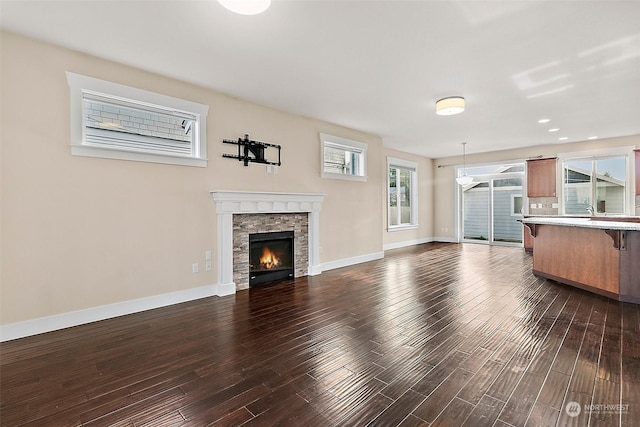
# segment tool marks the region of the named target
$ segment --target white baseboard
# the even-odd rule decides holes
[[[329,261],[322,264],[322,271],[325,271],[345,267],[362,263],[375,260],[384,258],[384,252],[374,252],[376,253],[367,254],[349,258],[341,259],[333,261]]]
[[[70,312],[53,315],[35,319],[3,325],[0,326],[0,342],[2,342],[70,327],[143,311],[198,299],[207,297],[228,295],[226,286],[210,285],[191,289],[152,296]],[[235,285],[233,285],[233,293],[235,293]]]
[[[406,241],[389,244],[384,245],[383,248],[384,251],[401,248],[425,243],[429,243],[434,241],[434,238],[430,237],[428,238],[424,238]]]
[[[451,243],[459,243],[459,241],[454,237],[434,237],[432,241],[434,242]]]
[[[215,295],[220,296],[224,296],[231,295],[236,293],[236,286],[235,282],[229,282],[231,283],[218,284],[217,286],[217,290],[215,294]]]
[[[307,275],[312,276],[318,275],[322,273],[322,265],[319,264],[319,265],[310,266],[308,269]]]

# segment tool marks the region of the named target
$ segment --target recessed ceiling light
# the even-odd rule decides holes
[[[539,120],[538,119],[538,123],[542,124],[550,122],[550,119],[546,118],[544,118]]]
[[[560,130],[559,128],[553,128],[548,130],[550,132],[556,132]]]
[[[563,141],[568,140],[568,137],[561,137],[560,136],[559,141]]]
[[[588,140],[593,140],[598,139],[598,136],[592,136],[588,137]]]
[[[268,9],[272,0],[217,0],[220,4],[229,10],[236,13],[244,15],[253,15],[261,13]]]

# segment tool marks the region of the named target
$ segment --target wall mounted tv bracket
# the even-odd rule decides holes
[[[280,154],[281,150],[281,146],[264,142],[250,140],[248,134],[244,134],[244,139],[239,137],[237,141],[231,140],[223,139],[223,143],[237,145],[238,149],[237,154],[228,154],[224,153],[222,157],[237,159],[244,162],[244,166],[248,166],[250,162],[277,166],[281,166],[281,159]],[[265,151],[271,147],[278,149],[278,162],[272,162],[265,159]]]

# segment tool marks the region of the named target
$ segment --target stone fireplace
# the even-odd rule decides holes
[[[293,277],[321,274],[322,270],[319,260],[319,213],[324,195],[312,193],[237,192],[229,191],[211,191],[212,196],[216,204],[217,223],[218,295],[227,295],[249,287],[250,283],[250,235],[277,232],[293,232]]]
[[[290,277],[301,277],[307,275],[309,262],[308,255],[308,212],[298,213],[237,214],[233,216],[233,260],[234,267],[233,278],[237,290],[245,289],[262,281],[260,280],[251,280],[252,263],[254,269],[258,269],[259,260],[252,260],[251,254],[258,241],[252,242],[252,238],[263,242],[270,235],[290,232],[293,252],[290,260],[294,274]],[[284,261],[285,254],[279,253],[279,258]]]

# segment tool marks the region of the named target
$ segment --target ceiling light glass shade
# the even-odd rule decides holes
[[[465,102],[464,98],[460,97],[450,97],[441,99],[436,102],[436,113],[439,115],[452,115],[462,113],[465,109]]]
[[[253,15],[261,13],[268,9],[271,3],[271,0],[218,0],[219,3],[227,9],[233,12],[244,15]]]
[[[473,181],[473,177],[469,176],[465,174],[465,175],[456,178],[457,183],[462,186],[471,184]]]

